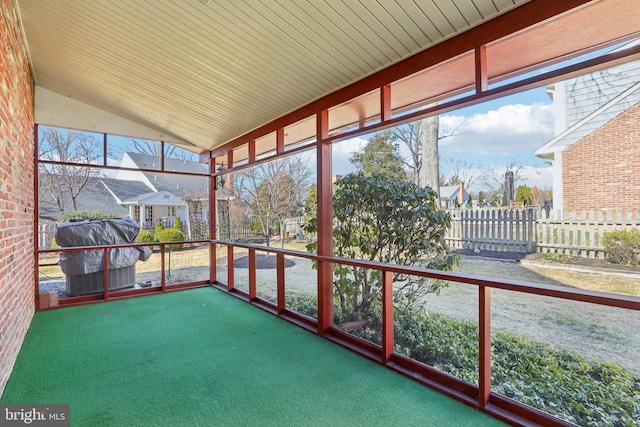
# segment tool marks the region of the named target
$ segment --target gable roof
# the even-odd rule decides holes
[[[151,189],[144,183],[140,181],[133,181],[117,179],[111,179],[105,178],[101,180],[103,184],[111,194],[117,203],[120,204],[127,200],[149,192]]]
[[[83,190],[78,197],[78,211],[99,211],[123,217],[128,216],[128,210],[116,202],[113,196],[102,182],[104,178],[98,177],[91,177]],[[60,215],[61,213],[55,202],[46,191],[39,191],[39,214],[44,214],[54,216]],[[71,212],[73,209],[72,201],[68,191],[63,191],[62,194],[63,201],[66,211]]]
[[[536,156],[547,158],[551,157],[552,153],[562,151],[578,141],[585,136],[604,125],[620,114],[640,101],[640,82],[637,82],[603,105],[573,125],[566,129],[534,152]]]
[[[557,84],[564,87],[561,95],[554,95],[554,101],[563,106],[567,128],[562,131],[534,152],[535,155],[544,158],[553,158],[553,153],[562,151],[582,138],[604,125],[624,111],[640,101],[640,61],[634,61],[573,78]],[[611,51],[618,52],[633,48],[640,45],[640,39],[636,39]],[[559,100],[555,96],[562,96]]]

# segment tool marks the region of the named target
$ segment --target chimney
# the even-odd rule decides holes
[[[464,188],[464,182],[460,181],[459,185],[458,200],[459,204],[461,205],[465,203]]]

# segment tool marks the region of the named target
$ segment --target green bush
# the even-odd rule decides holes
[[[181,219],[179,215],[177,215],[175,219],[175,221],[172,228],[180,231],[183,232],[183,229]]]
[[[157,242],[158,240],[158,236],[164,229],[164,227],[161,220],[157,220],[155,226],[153,234],[153,235]]]
[[[137,241],[143,243],[154,243],[155,241],[154,237],[152,232],[148,230],[140,230],[138,234]]]
[[[636,229],[630,230],[619,230],[604,233],[603,240],[603,247],[604,245],[607,260],[612,263],[624,265],[636,265],[640,264],[640,230]]]
[[[114,219],[121,218],[121,216],[114,214],[96,210],[92,211],[78,211],[61,214],[59,218],[60,222],[67,222],[71,220],[89,220],[110,219]]]
[[[493,391],[577,424],[587,426],[605,425],[620,426],[635,425],[640,416],[640,380],[627,370],[612,362],[596,362],[587,359],[578,353],[549,346],[507,331],[498,331],[492,335],[492,387]],[[478,358],[478,330],[475,322],[459,320],[436,314],[427,315],[414,314],[397,318],[395,328],[396,351],[468,381],[477,382]]]
[[[172,228],[163,229],[155,235],[155,240],[158,242],[179,242],[185,240],[184,234],[179,230]],[[183,246],[182,242],[179,244],[167,245],[167,248],[173,250],[181,249]]]

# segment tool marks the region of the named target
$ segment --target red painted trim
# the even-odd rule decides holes
[[[248,142],[248,163],[254,163],[256,160],[256,155],[255,140],[252,140]]]
[[[476,93],[478,94],[487,90],[488,86],[487,64],[486,51],[486,46],[482,45],[475,48],[475,85]]]
[[[333,220],[332,205],[332,148],[331,144],[323,141],[328,135],[328,111],[323,111],[317,114],[317,220],[318,224],[317,241],[318,254],[327,255],[332,255],[332,224]],[[328,331],[329,326],[333,324],[333,263],[329,260],[317,262],[318,278],[318,332],[321,336]]]
[[[233,150],[230,150],[226,153],[227,157],[227,168],[229,168],[233,167],[234,158],[233,157]]]
[[[276,130],[276,154],[283,154],[285,150],[284,143],[284,136],[285,132],[283,128],[280,128]]]
[[[388,271],[383,271],[382,294],[382,339],[383,363],[388,363],[394,348],[394,328],[393,305],[393,274]]]
[[[109,264],[109,249],[103,249],[103,278],[104,294],[104,298],[105,300],[109,300]]]
[[[391,87],[388,83],[380,88],[380,100],[381,106],[380,110],[381,118],[381,122],[385,122],[391,119],[392,115],[391,106]]]
[[[420,71],[474,49],[478,46],[484,45],[569,11],[590,2],[591,0],[532,0],[491,20],[407,58],[302,107],[273,121],[228,142],[212,151],[212,156],[218,156],[249,141],[263,136],[277,129],[282,128],[337,105],[341,104]]]
[[[38,136],[39,128],[39,124],[34,124],[33,146],[34,166],[34,180],[33,184],[34,198],[33,223],[34,241],[33,245],[34,261],[34,302],[35,311],[39,311],[39,249],[40,251],[39,242],[39,177],[39,140]]]
[[[208,214],[209,220],[209,238],[213,240],[216,239],[217,225],[216,226],[217,218],[216,190],[215,188],[216,176],[212,175],[215,173],[215,159],[210,157],[209,162],[210,173],[209,180],[209,210]],[[211,284],[217,280],[217,246],[214,242],[210,247],[210,257],[209,273]]]
[[[285,255],[281,253],[276,254],[277,280],[277,308],[278,314],[282,314],[286,310],[285,287]]]
[[[248,251],[248,263],[249,285],[249,300],[251,301],[255,300],[257,296],[256,281],[256,250],[251,247]]]
[[[166,260],[165,262],[166,247],[165,245],[161,245],[160,255],[161,257],[161,288],[162,292],[165,292],[166,288]]]
[[[575,424],[565,421],[537,409],[495,393],[491,393],[491,403],[490,407],[494,407],[493,411],[498,412],[496,409],[500,409],[508,412],[507,419],[516,419],[520,417],[525,418],[531,424],[532,422],[537,425],[553,427],[575,427]],[[491,413],[489,406],[486,412]]]
[[[234,247],[231,245],[227,245],[227,261],[228,281],[227,283],[229,291],[233,291],[235,289],[234,284]]]
[[[490,403],[491,385],[491,308],[490,288],[480,285],[478,289],[479,293],[479,381],[478,404],[482,409]]]

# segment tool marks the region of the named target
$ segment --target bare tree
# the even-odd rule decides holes
[[[515,189],[533,174],[532,170],[516,163],[515,158],[510,164],[503,166],[495,166],[495,165],[487,167],[480,178],[485,186],[491,190],[490,194],[500,194],[504,193],[506,189],[505,184],[505,173],[509,171],[513,172],[513,184]]]
[[[133,138],[127,138],[129,144],[110,144],[108,153],[109,157],[118,160],[122,158],[125,152],[133,152],[159,158],[160,154],[160,143],[156,141],[145,140]],[[196,153],[165,143],[165,157],[168,158],[191,161],[197,161],[198,159]]]
[[[237,195],[249,208],[252,214],[258,219],[265,237],[267,246],[270,244],[270,235],[275,227],[279,226],[280,232],[284,233],[284,220],[289,217],[301,214],[305,200],[310,188],[310,182],[311,172],[308,167],[310,157],[292,156],[274,160],[239,172],[235,181],[234,189]]]
[[[452,169],[450,177],[446,181],[446,185],[455,185],[461,182],[464,183],[466,188],[469,188],[475,180],[478,174],[477,170],[461,167],[466,163],[450,159],[452,165]]]
[[[86,165],[102,163],[102,144],[97,144],[92,136],[83,132],[61,130],[56,128],[42,128],[42,138],[39,144],[39,160],[51,161],[57,163],[40,163],[39,168],[40,177],[39,184],[41,193],[46,193],[61,213],[65,212],[69,208],[73,208],[74,212],[78,210],[78,197],[89,182],[93,178],[102,176],[100,171]],[[72,206],[66,206],[70,200]]]
[[[428,186],[438,191],[440,182],[438,145],[439,141],[463,133],[465,122],[460,123],[453,128],[449,129],[441,128],[440,123],[439,116],[433,116],[405,125],[397,127],[391,130],[394,137],[402,142],[409,151],[409,158],[405,160],[404,164],[408,170],[408,175],[416,185],[423,187]]]

